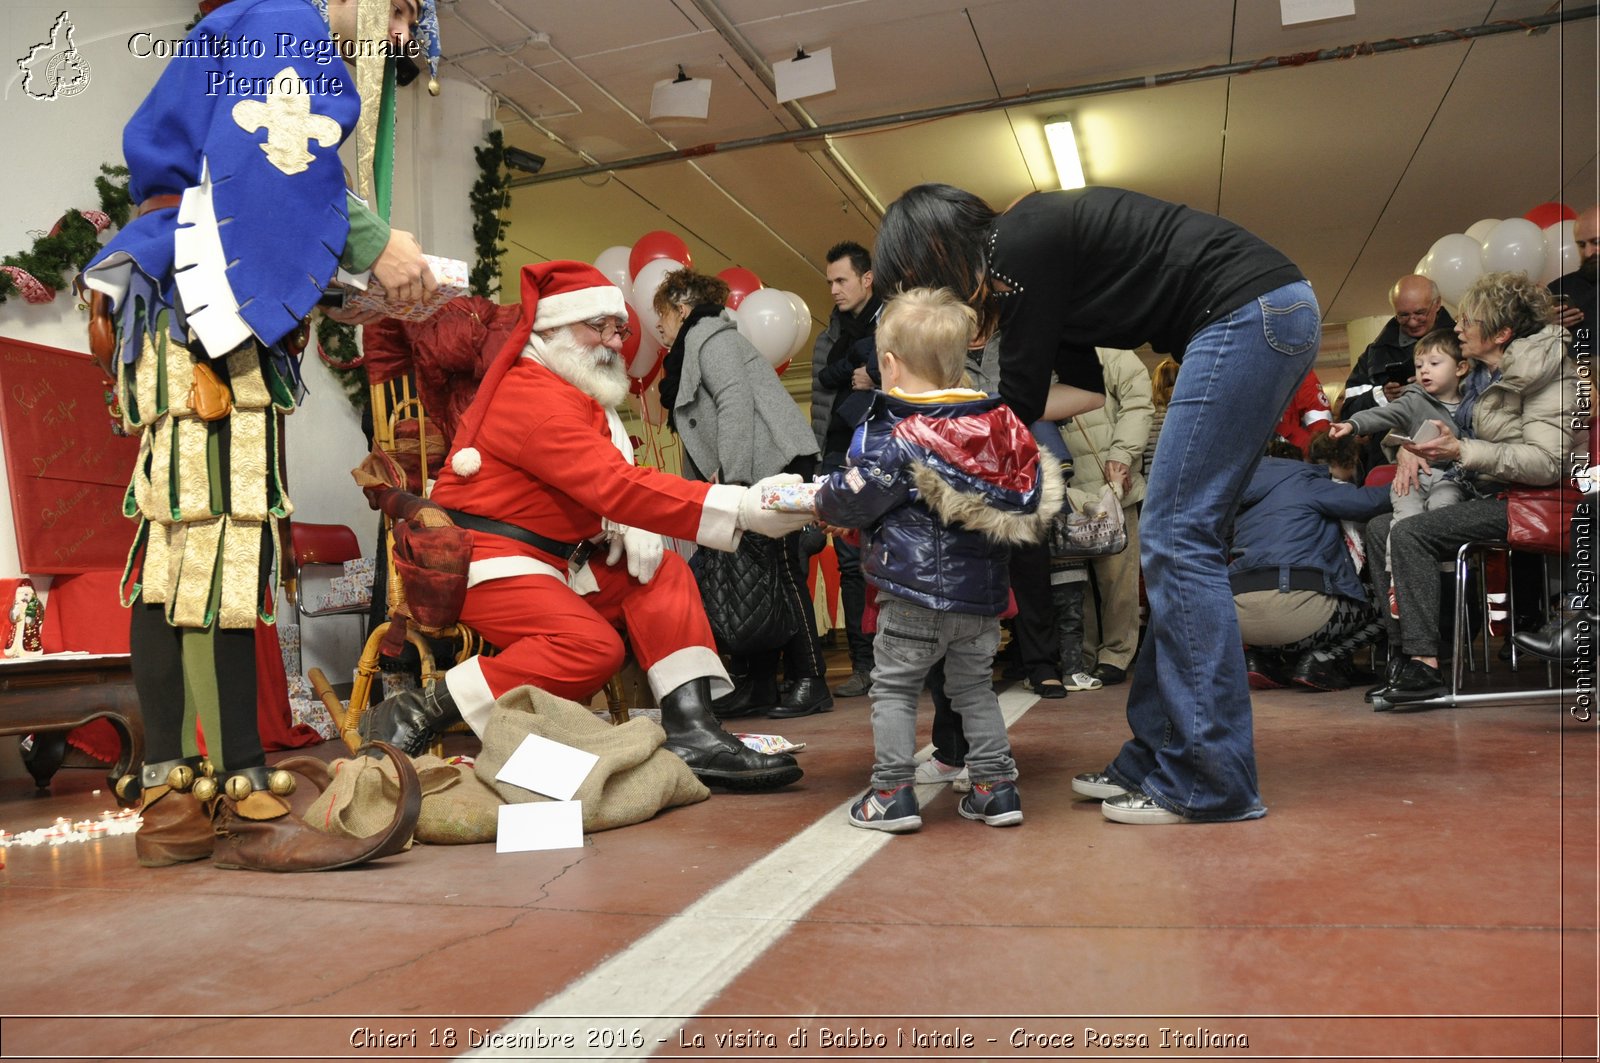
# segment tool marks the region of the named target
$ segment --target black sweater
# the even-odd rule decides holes
[[[996,219],[990,234],[990,274],[1013,290],[1001,296],[1001,393],[1027,423],[1039,418],[1052,374],[1063,382],[1096,391],[1104,390],[1094,346],[1134,349],[1145,343],[1180,360],[1190,338],[1202,327],[1260,295],[1305,277],[1286,256],[1239,226],[1219,217],[1122,189],[1095,187],[1029,195]]]

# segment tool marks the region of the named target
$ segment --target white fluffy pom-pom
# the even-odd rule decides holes
[[[458,475],[464,477],[470,477],[476,474],[481,468],[481,453],[476,448],[468,447],[459,450],[451,457],[451,469]]]

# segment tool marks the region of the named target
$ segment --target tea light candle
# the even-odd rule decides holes
[[[106,836],[109,832],[107,824],[103,822],[95,822],[89,824],[86,832],[89,837],[94,838]]]

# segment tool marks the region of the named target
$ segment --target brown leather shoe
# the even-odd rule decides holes
[[[393,747],[381,742],[372,744],[394,761],[400,793],[393,819],[386,829],[364,839],[323,832],[312,828],[291,811],[285,799],[261,788],[238,800],[218,792],[212,814],[217,837],[212,860],[218,868],[287,872],[323,871],[352,866],[400,852],[412,836],[420,813],[421,795],[420,785],[412,761]],[[289,770],[298,770],[303,766],[286,762]],[[313,770],[307,775],[320,783]]]
[[[203,859],[212,855],[215,837],[211,818],[199,800],[190,792],[176,790],[164,782],[144,789],[141,824],[135,835],[135,849],[139,865],[146,867],[160,867]]]

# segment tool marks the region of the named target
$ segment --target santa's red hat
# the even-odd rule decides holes
[[[481,468],[481,453],[472,445],[498,383],[521,355],[531,334],[604,316],[627,318],[627,306],[621,290],[594,266],[577,261],[552,261],[522,267],[522,313],[517,327],[488,369],[454,439],[455,450],[450,459],[451,469],[462,477],[471,477]]]

